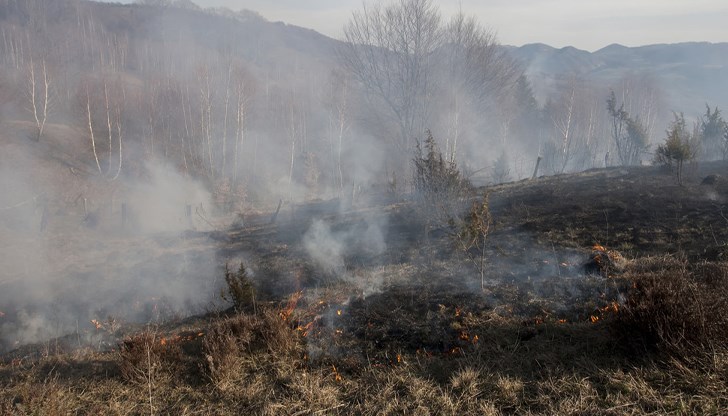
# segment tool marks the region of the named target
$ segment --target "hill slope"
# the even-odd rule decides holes
[[[724,291],[716,291],[728,278],[725,256],[726,227],[705,228],[725,220],[722,207],[728,200],[728,181],[718,176],[710,185],[698,185],[703,174],[725,171],[725,164],[707,165],[683,187],[675,186],[673,178],[652,168],[610,169],[501,185],[489,190],[493,226],[485,249],[488,265],[483,287],[477,270],[441,228],[425,236],[418,206],[411,203],[362,205],[347,213],[326,205],[302,207],[296,215],[275,225],[260,223],[222,232],[195,235],[185,243],[157,239],[156,249],[171,254],[193,242],[208,249],[214,245],[223,257],[244,257],[257,293],[257,302],[240,304],[238,310],[140,326],[122,320],[100,317],[92,323],[80,323],[76,334],[6,353],[0,368],[0,408],[5,413],[65,413],[69,411],[112,414],[133,412],[274,413],[396,414],[416,410],[442,414],[482,413],[499,414],[517,409],[538,414],[570,413],[615,414],[658,412],[718,413],[726,405],[726,363],[719,358],[727,346],[724,331],[726,304]],[[584,267],[595,249],[611,259],[619,259],[615,247],[626,257],[609,267],[588,273]],[[696,339],[709,344],[681,355],[684,339]],[[648,324],[644,332],[633,324]],[[592,249],[594,242],[609,247]]]

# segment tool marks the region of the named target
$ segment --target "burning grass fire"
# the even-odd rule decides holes
[[[422,236],[422,226],[406,203],[380,210],[388,221],[365,220],[358,214],[332,215],[322,228],[345,241],[326,255],[339,256],[330,265],[300,246],[303,226],[267,226],[228,233],[221,263],[230,262],[238,252],[246,252],[244,273],[255,293],[232,308],[189,318],[158,319],[168,315],[165,298],[155,296],[140,297],[138,309],[151,318],[149,324],[134,323],[99,311],[80,323],[78,331],[54,341],[17,348],[3,356],[0,413],[13,414],[19,403],[31,410],[36,402],[15,382],[21,370],[50,382],[29,381],[47,401],[96,394],[117,405],[98,404],[101,413],[121,413],[121,403],[134,403],[135,409],[147,409],[150,395],[156,413],[283,414],[408,414],[420,412],[434,414],[568,413],[597,414],[644,413],[716,413],[726,405],[722,355],[713,355],[713,361],[694,359],[673,371],[645,361],[651,357],[661,364],[679,355],[658,355],[688,339],[690,348],[718,337],[701,310],[687,309],[681,322],[670,308],[682,302],[673,293],[692,300],[693,294],[719,292],[707,289],[727,275],[725,265],[695,264],[673,258],[638,258],[619,237],[634,235],[610,227],[610,238],[600,238],[601,222],[579,239],[555,234],[553,222],[563,217],[538,211],[542,205],[530,205],[528,216],[517,216],[512,200],[528,200],[508,187],[490,197],[495,223],[487,237],[484,274],[455,246],[447,232]],[[374,251],[356,239],[370,227],[367,221],[388,226],[378,231],[387,250]],[[661,381],[676,377],[693,382],[691,392]],[[18,315],[2,307],[0,326]],[[718,308],[705,304],[700,306],[722,323]],[[681,273],[696,280],[682,285],[676,276]],[[658,337],[681,333],[665,343]],[[70,375],[86,371],[83,381]],[[91,358],[77,359],[86,350]],[[74,409],[87,406],[74,400]]]

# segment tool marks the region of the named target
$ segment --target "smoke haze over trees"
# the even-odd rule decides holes
[[[49,123],[72,126],[93,170],[112,179],[139,175],[145,159],[159,159],[218,190],[222,199],[243,195],[266,199],[256,188],[266,190],[273,202],[280,197],[315,197],[340,194],[345,183],[382,181],[376,175],[409,158],[414,142],[429,128],[440,141],[446,157],[476,170],[490,167],[503,152],[535,159],[534,148],[542,150],[553,173],[593,167],[609,150],[620,152],[608,133],[606,101],[609,89],[615,91],[634,123],[639,122],[648,142],[669,122],[670,110],[695,110],[675,107],[660,79],[640,68],[609,79],[596,75],[584,53],[564,49],[561,62],[562,78],[538,77],[535,71],[555,72],[548,50],[539,49],[542,58],[536,58],[530,45],[516,50],[500,46],[493,30],[464,13],[445,17],[433,1],[411,0],[379,5],[367,4],[345,24],[343,43],[305,29],[268,22],[253,12],[203,11],[188,2],[143,2],[133,5],[103,4],[90,2],[33,0],[26,2],[2,1],[2,15],[3,114],[5,118],[33,121],[39,141]],[[515,176],[524,177],[529,169],[514,169],[527,161],[510,160]],[[381,156],[383,149],[389,160],[371,162],[365,155]],[[600,54],[617,54],[613,47]],[[568,67],[567,61],[584,63]],[[640,160],[627,158],[628,165]]]

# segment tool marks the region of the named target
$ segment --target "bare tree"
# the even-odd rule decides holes
[[[576,82],[571,82],[568,89],[562,96],[558,102],[554,103],[547,108],[554,129],[556,141],[553,147],[555,151],[555,155],[547,155],[547,159],[553,158],[552,162],[552,169],[557,173],[563,173],[566,169],[573,155],[575,138],[576,110]]]
[[[345,43],[340,54],[342,64],[364,88],[372,104],[386,109],[386,117],[394,122],[399,130],[394,141],[395,148],[406,154],[415,135],[423,131],[429,108],[428,96],[432,91],[431,79],[433,62],[432,56],[442,44],[442,31],[440,13],[431,0],[399,0],[388,6],[364,6],[362,10],[354,13],[344,30]]]
[[[215,175],[212,136],[212,118],[213,96],[213,82],[210,68],[206,63],[197,68],[197,78],[199,85],[199,93],[200,133],[206,145],[207,153],[209,178],[214,179]]]
[[[594,162],[597,145],[596,137],[597,133],[600,109],[600,101],[595,90],[578,75],[571,75],[564,86],[562,91],[545,105],[544,111],[551,122],[552,142],[547,144],[544,153],[546,165],[555,173],[562,173],[570,169],[578,170],[589,167],[589,163]]]
[[[474,16],[466,16],[463,12],[459,12],[449,21],[444,30],[444,45],[448,77],[440,82],[454,83],[460,90],[469,92],[474,102],[481,105],[498,103],[505,96],[511,94],[511,90],[521,73],[519,66],[498,43],[495,33],[478,22]]]
[[[242,66],[237,66],[233,68],[232,75],[233,91],[235,102],[235,118],[236,128],[234,152],[233,185],[237,184],[239,168],[239,161],[241,157],[241,152],[244,152],[247,125],[248,109],[253,94],[252,83],[249,75]]]
[[[625,104],[623,101],[618,107],[616,97],[614,91],[612,91],[607,101],[607,108],[610,118],[611,135],[614,141],[621,164],[625,166],[634,165],[638,163],[642,154],[645,152],[649,144],[647,129],[639,116],[633,118],[625,109]]]
[[[342,157],[344,137],[346,136],[350,128],[350,101],[349,80],[347,76],[339,71],[333,71],[330,75],[330,88],[325,98],[325,104],[328,109],[328,131],[331,173],[332,185],[337,188],[340,195],[343,193],[343,182]]]
[[[102,79],[94,83],[87,81],[83,87],[83,117],[85,126],[88,132],[95,163],[100,174],[112,180],[117,179],[121,173],[123,161],[123,125],[126,94],[124,87],[120,82],[112,82],[107,79]],[[99,139],[104,136],[107,138],[107,154],[105,168],[103,170],[100,155],[105,146],[99,144]],[[118,158],[114,158],[113,154],[116,149]]]
[[[91,107],[91,97],[88,84],[85,87],[85,106],[86,124],[91,142],[92,150],[95,161],[99,174],[103,173],[99,160],[96,143],[96,139],[94,130]]]
[[[615,89],[617,96],[624,105],[624,110],[634,118],[639,118],[644,126],[648,139],[658,135],[657,126],[662,125],[660,120],[668,121],[669,113],[664,110],[663,93],[653,75],[649,73],[628,73],[620,80]]]
[[[398,130],[393,135],[395,148],[404,155],[408,153],[412,139],[429,127],[444,126],[444,156],[448,162],[455,162],[462,141],[482,136],[485,112],[495,113],[501,100],[510,94],[520,74],[518,66],[498,44],[495,34],[479,23],[475,18],[459,13],[447,22],[443,21],[439,11],[430,0],[398,0],[386,6],[364,6],[361,12],[355,12],[344,30],[346,42],[340,53],[342,64],[352,75],[353,80],[363,86],[370,105],[383,121],[380,125],[390,123]]]
[[[29,109],[34,119],[36,127],[36,133],[35,140],[39,141],[43,135],[51,105],[51,101],[50,78],[48,74],[47,67],[45,59],[42,59],[40,66],[42,73],[36,73],[36,65],[32,59],[28,66],[28,75],[27,79],[28,87]]]

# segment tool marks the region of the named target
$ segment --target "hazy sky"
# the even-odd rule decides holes
[[[480,21],[496,31],[501,43],[519,46],[528,43],[540,42],[559,47],[570,45],[592,51],[613,43],[618,43],[629,46],[690,41],[728,42],[728,1],[724,0],[440,0],[436,1],[444,15],[450,15],[460,7],[468,14],[479,16]],[[201,7],[226,7],[233,10],[246,9],[255,10],[270,21],[281,21],[314,29],[332,37],[340,38],[342,25],[351,17],[351,11],[361,9],[362,0],[192,0]]]

